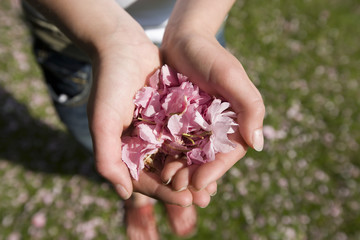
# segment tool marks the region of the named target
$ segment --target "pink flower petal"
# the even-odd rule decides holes
[[[204,154],[203,150],[199,148],[195,148],[193,149],[187,153],[188,162],[187,160],[188,165],[195,164],[201,164],[206,162],[203,156]]]
[[[203,150],[206,155],[209,162],[215,160],[215,150],[213,145],[211,141],[209,141],[203,148]]]
[[[134,125],[133,137],[123,137],[122,152],[122,158],[128,167],[133,178],[138,179],[139,173],[144,167],[144,159],[148,156],[155,153],[165,155],[176,155],[187,156],[188,160],[188,164],[202,164],[214,160],[217,153],[222,152],[228,152],[234,149],[236,145],[228,138],[228,134],[234,133],[238,126],[234,120],[236,114],[231,111],[225,111],[230,107],[230,103],[214,98],[189,81],[187,77],[175,71],[166,65],[165,65],[150,77],[149,82],[150,87],[145,87],[136,94],[134,102],[136,107],[134,113]]]
[[[148,105],[147,104],[146,108],[140,113],[144,116],[149,118],[154,116],[155,114],[161,110],[160,96],[158,92],[155,92],[153,93]]]
[[[180,135],[184,132],[180,131],[182,130],[184,125],[181,121],[181,116],[176,114],[174,114],[169,118],[167,126],[170,131],[170,132],[173,136]]]
[[[187,106],[187,100],[186,96],[182,93],[178,91],[174,92],[170,92],[166,97],[163,104],[162,103],[162,107],[167,115],[178,114],[184,112]]]
[[[210,125],[208,124],[199,112],[195,112],[195,116],[194,120],[200,127],[201,125],[201,128],[207,131],[210,131],[211,129]]]
[[[136,93],[134,101],[135,105],[139,107],[146,108],[149,102],[153,95],[156,91],[154,88],[150,87],[144,87],[141,89]]]
[[[187,82],[188,81],[188,77],[180,73],[177,73],[177,77],[178,79],[180,84],[184,82]]]
[[[160,69],[158,69],[149,79],[149,83],[150,87],[157,90],[159,86],[160,78],[159,80],[160,74]]]
[[[166,65],[163,65],[161,69],[161,76],[160,78],[165,86],[174,86],[179,85],[179,81],[178,81],[176,72],[172,69],[170,68]]]
[[[122,140],[122,159],[127,166],[129,170],[132,177],[136,180],[138,180],[140,169],[141,171],[144,167],[144,160],[147,155],[155,154],[158,150],[155,145],[149,143],[145,141],[138,137],[123,137]]]
[[[45,214],[41,212],[36,213],[33,217],[32,216],[31,222],[34,227],[38,228],[42,228],[46,225],[47,219]]]
[[[221,152],[225,153],[229,152],[235,148],[236,146],[236,144],[229,140],[228,137],[227,133],[229,126],[223,124],[223,123],[220,122],[212,126],[212,131],[213,135],[210,138],[210,140],[213,144],[214,150],[217,152]]]
[[[138,135],[139,133],[140,138],[147,142],[155,145],[160,147],[162,143],[161,138],[160,140],[159,135],[155,130],[156,125],[150,125],[142,123],[142,124],[137,125]]]

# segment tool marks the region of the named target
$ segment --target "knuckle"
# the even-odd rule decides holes
[[[192,204],[193,204],[193,200],[191,196],[185,196],[183,197],[178,199],[178,205],[184,206],[188,206]]]
[[[230,67],[226,69],[223,72],[224,81],[229,82],[227,83],[232,83],[233,79],[237,79],[243,74],[242,71],[243,73],[243,68],[240,68]]]
[[[261,93],[254,95],[253,94],[252,98],[247,99],[247,101],[242,103],[243,104],[239,107],[238,114],[240,115],[247,114],[251,114],[251,116],[255,116],[257,117],[264,118],[265,114],[265,106],[262,98],[260,94]]]
[[[257,115],[264,117],[266,111],[264,103],[261,97],[257,98],[254,102],[254,109]]]

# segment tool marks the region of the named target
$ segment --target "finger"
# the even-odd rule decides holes
[[[210,202],[211,198],[211,197],[207,190],[205,189],[198,191],[192,188],[189,188],[190,192],[192,193],[193,203],[194,204],[202,208],[204,208],[208,206]]]
[[[162,172],[161,173],[161,179],[165,185],[169,184],[171,181],[176,172],[183,168],[187,166],[186,158],[183,158],[177,159],[171,156],[168,156],[165,161]]]
[[[192,38],[188,44],[186,49],[179,49],[174,59],[168,58],[166,61],[187,76],[202,89],[210,94],[220,95],[230,102],[233,108],[238,115],[239,125],[239,130],[246,143],[250,146],[259,151],[263,149],[263,136],[262,131],[263,121],[265,113],[265,109],[261,95],[255,86],[250,80],[243,67],[239,61],[225,49],[214,39],[210,40],[197,35],[197,38]]]
[[[217,191],[217,182],[215,182],[217,181],[213,182],[209,184],[208,185],[205,189],[211,197],[216,195]]]
[[[96,162],[96,167],[99,173],[114,185],[115,188],[120,197],[127,200],[131,195],[133,190],[132,185],[131,178],[127,167],[121,158],[121,141],[120,137],[122,133],[122,125],[120,121],[116,121],[116,119],[120,119],[116,116],[111,117],[111,112],[108,112],[107,115],[103,115],[101,111],[93,114],[90,123],[90,127],[92,135],[94,149],[94,153]],[[104,120],[103,116],[108,116]]]
[[[190,165],[190,166],[180,169],[174,176],[172,180],[171,186],[174,191],[182,191],[188,188],[189,183],[190,185],[192,175],[196,170],[199,166],[200,165]]]
[[[195,189],[200,190],[205,188],[211,183],[218,180],[220,178],[239,160],[246,154],[246,145],[242,139],[238,132],[233,134],[229,137],[236,145],[235,149],[228,153],[220,153],[216,154],[216,158],[213,162],[208,162],[200,166],[192,175],[191,184]]]
[[[221,54],[214,61],[210,76],[210,81],[218,91],[220,95],[224,96],[231,104],[232,107],[238,115],[239,130],[246,143],[257,151],[262,151],[264,142],[262,131],[264,115],[265,115],[265,107],[261,95],[255,86],[250,80],[247,74],[239,61],[228,52]]]
[[[170,186],[164,185],[157,174],[151,172],[141,171],[139,177],[139,181],[133,180],[134,191],[139,192],[143,194],[160,200],[166,203],[179,205],[184,207],[189,206],[193,203],[193,198],[191,192],[187,189],[183,191],[177,192],[173,191]]]

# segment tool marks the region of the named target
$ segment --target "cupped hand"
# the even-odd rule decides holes
[[[208,199],[208,192],[217,185],[211,184],[208,188],[194,194],[189,190],[182,192],[173,192],[169,187],[162,184],[159,177],[147,172],[140,173],[139,181],[133,181],[121,157],[121,137],[132,121],[134,106],[132,100],[136,91],[144,85],[146,80],[160,65],[160,57],[158,48],[147,38],[143,29],[116,1],[108,0],[99,1],[93,0],[81,0],[73,1],[69,0],[57,1],[28,0],[30,4],[42,13],[49,21],[53,23],[68,37],[91,57],[93,69],[93,84],[88,106],[88,113],[90,128],[92,134],[97,170],[115,186],[120,196],[125,199],[129,198],[134,190],[170,203],[181,205],[188,205],[192,203],[204,204]],[[85,9],[83,4],[87,4]]]
[[[133,184],[126,165],[123,162],[121,156],[121,137],[123,133],[131,124],[133,115],[134,108],[132,100],[137,90],[141,88],[145,83],[147,75],[152,73],[160,64],[158,49],[150,42],[143,41],[136,44],[124,44],[110,43],[101,49],[92,57],[93,73],[93,84],[88,105],[88,111],[89,123],[92,136],[97,170],[100,174],[113,183],[120,196],[125,199],[129,198],[133,191]]]
[[[158,175],[145,170],[141,171],[137,182],[130,175],[127,167],[122,160],[121,155],[121,137],[131,125],[134,109],[133,98],[136,92],[146,84],[146,80],[154,71],[160,67],[161,60],[158,48],[149,41],[145,40],[143,42],[132,44],[114,44],[101,50],[93,59],[93,71],[94,81],[88,107],[89,122],[93,140],[94,151],[96,162],[96,166],[99,173],[111,182],[120,196],[124,199],[128,199],[134,191],[166,202],[183,206],[194,204],[201,206],[207,205],[210,200],[210,195],[216,186],[214,183],[207,188],[199,192],[195,192],[189,189],[182,191],[174,191],[168,186],[164,185]]]
[[[231,136],[232,141],[236,144],[236,148],[232,151],[228,153],[218,153],[214,161],[198,166],[187,166],[181,163],[181,160],[175,160],[167,162],[162,172],[161,177],[164,182],[168,182],[171,178],[171,184],[174,189],[185,189],[188,185],[198,190],[204,189],[210,184],[216,181],[221,177],[240,159],[246,154],[248,145],[258,151],[262,150],[264,144],[262,131],[263,121],[265,110],[262,98],[258,90],[250,80],[240,62],[217,42],[214,37],[209,37],[205,35],[189,33],[190,34],[177,35],[168,37],[164,42],[161,49],[163,58],[166,63],[185,75],[202,89],[210,94],[223,98],[231,104],[232,109],[237,115],[238,131]]]

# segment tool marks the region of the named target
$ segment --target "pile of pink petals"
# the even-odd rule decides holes
[[[139,173],[146,165],[145,160],[150,158],[154,160],[163,161],[166,156],[170,155],[176,158],[182,157],[186,157],[188,165],[195,164],[201,164],[215,160],[215,154],[220,152],[225,153],[235,149],[235,144],[228,139],[228,134],[234,133],[237,126],[234,120],[235,116],[234,112],[225,110],[229,108],[230,104],[214,97],[199,89],[199,87],[190,82],[187,77],[164,65],[161,69],[157,70],[150,78],[149,85],[144,87],[137,92],[134,100],[135,108],[133,123],[134,128],[131,135],[122,137],[122,159],[126,164],[133,178],[138,180]],[[156,155],[161,155],[161,158],[155,158]]]

